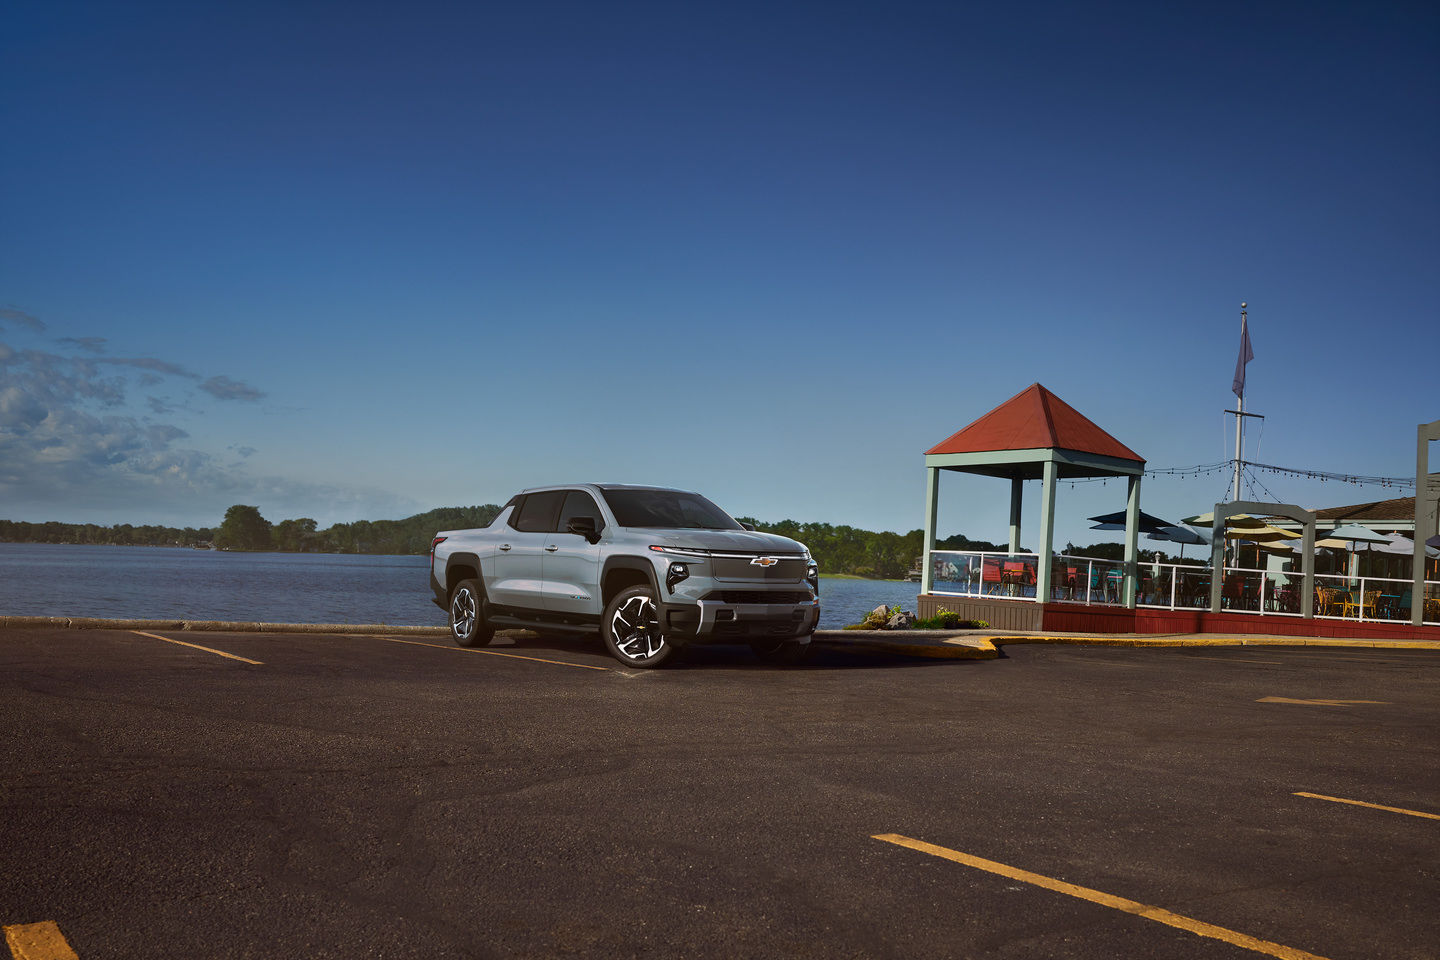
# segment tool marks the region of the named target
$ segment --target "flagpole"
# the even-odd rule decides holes
[[[1240,389],[1237,395],[1236,426],[1236,438],[1231,502],[1240,501],[1240,493],[1242,462],[1243,440],[1244,406],[1243,398],[1244,388],[1243,376],[1240,382]],[[1242,371],[1243,369],[1243,342],[1247,332],[1246,318],[1247,304],[1243,301],[1241,305],[1242,329]]]

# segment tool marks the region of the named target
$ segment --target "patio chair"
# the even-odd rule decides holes
[[[1222,587],[1222,608],[1237,609],[1241,608],[1244,600],[1244,580],[1238,576],[1232,575],[1226,577]]]
[[[994,594],[999,592],[1002,579],[1001,574],[1001,569],[999,561],[986,560],[983,565],[982,578],[982,594]]]
[[[1356,616],[1368,616],[1372,618],[1375,616],[1375,610],[1380,594],[1380,590],[1366,590],[1358,603],[1356,597],[1358,591],[1352,591],[1348,593],[1342,611],[1342,617],[1350,617],[1353,610]]]

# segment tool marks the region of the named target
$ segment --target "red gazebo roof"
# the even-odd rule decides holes
[[[1004,450],[1035,449],[1062,449],[1145,463],[1144,459],[1040,384],[1035,383],[929,450],[926,455],[977,453]]]

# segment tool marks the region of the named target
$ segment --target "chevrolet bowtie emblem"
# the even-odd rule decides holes
[[[751,560],[749,564],[767,568],[773,566],[779,563],[778,559],[771,557],[758,557]]]

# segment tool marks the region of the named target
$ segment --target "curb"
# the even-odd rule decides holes
[[[1177,636],[1008,634],[922,630],[908,631],[861,630],[816,630],[811,642],[830,647],[872,651],[928,659],[990,660],[1001,656],[1000,647],[1013,644],[1170,648],[1183,647],[1306,647],[1340,649],[1371,649],[1440,650],[1440,643],[1428,641],[1378,640],[1327,638],[1181,635]],[[301,624],[171,619],[117,619],[29,616],[0,616],[0,630],[11,628],[105,629],[118,630],[159,630],[203,632],[332,634],[449,637],[448,628],[407,625],[365,624]]]
[[[994,635],[985,638],[997,645],[1022,644],[1166,648],[1183,647],[1296,647],[1382,649],[1407,649],[1440,651],[1440,644],[1432,641],[1414,641],[1293,637],[1214,636],[1157,637],[1115,636]]]

